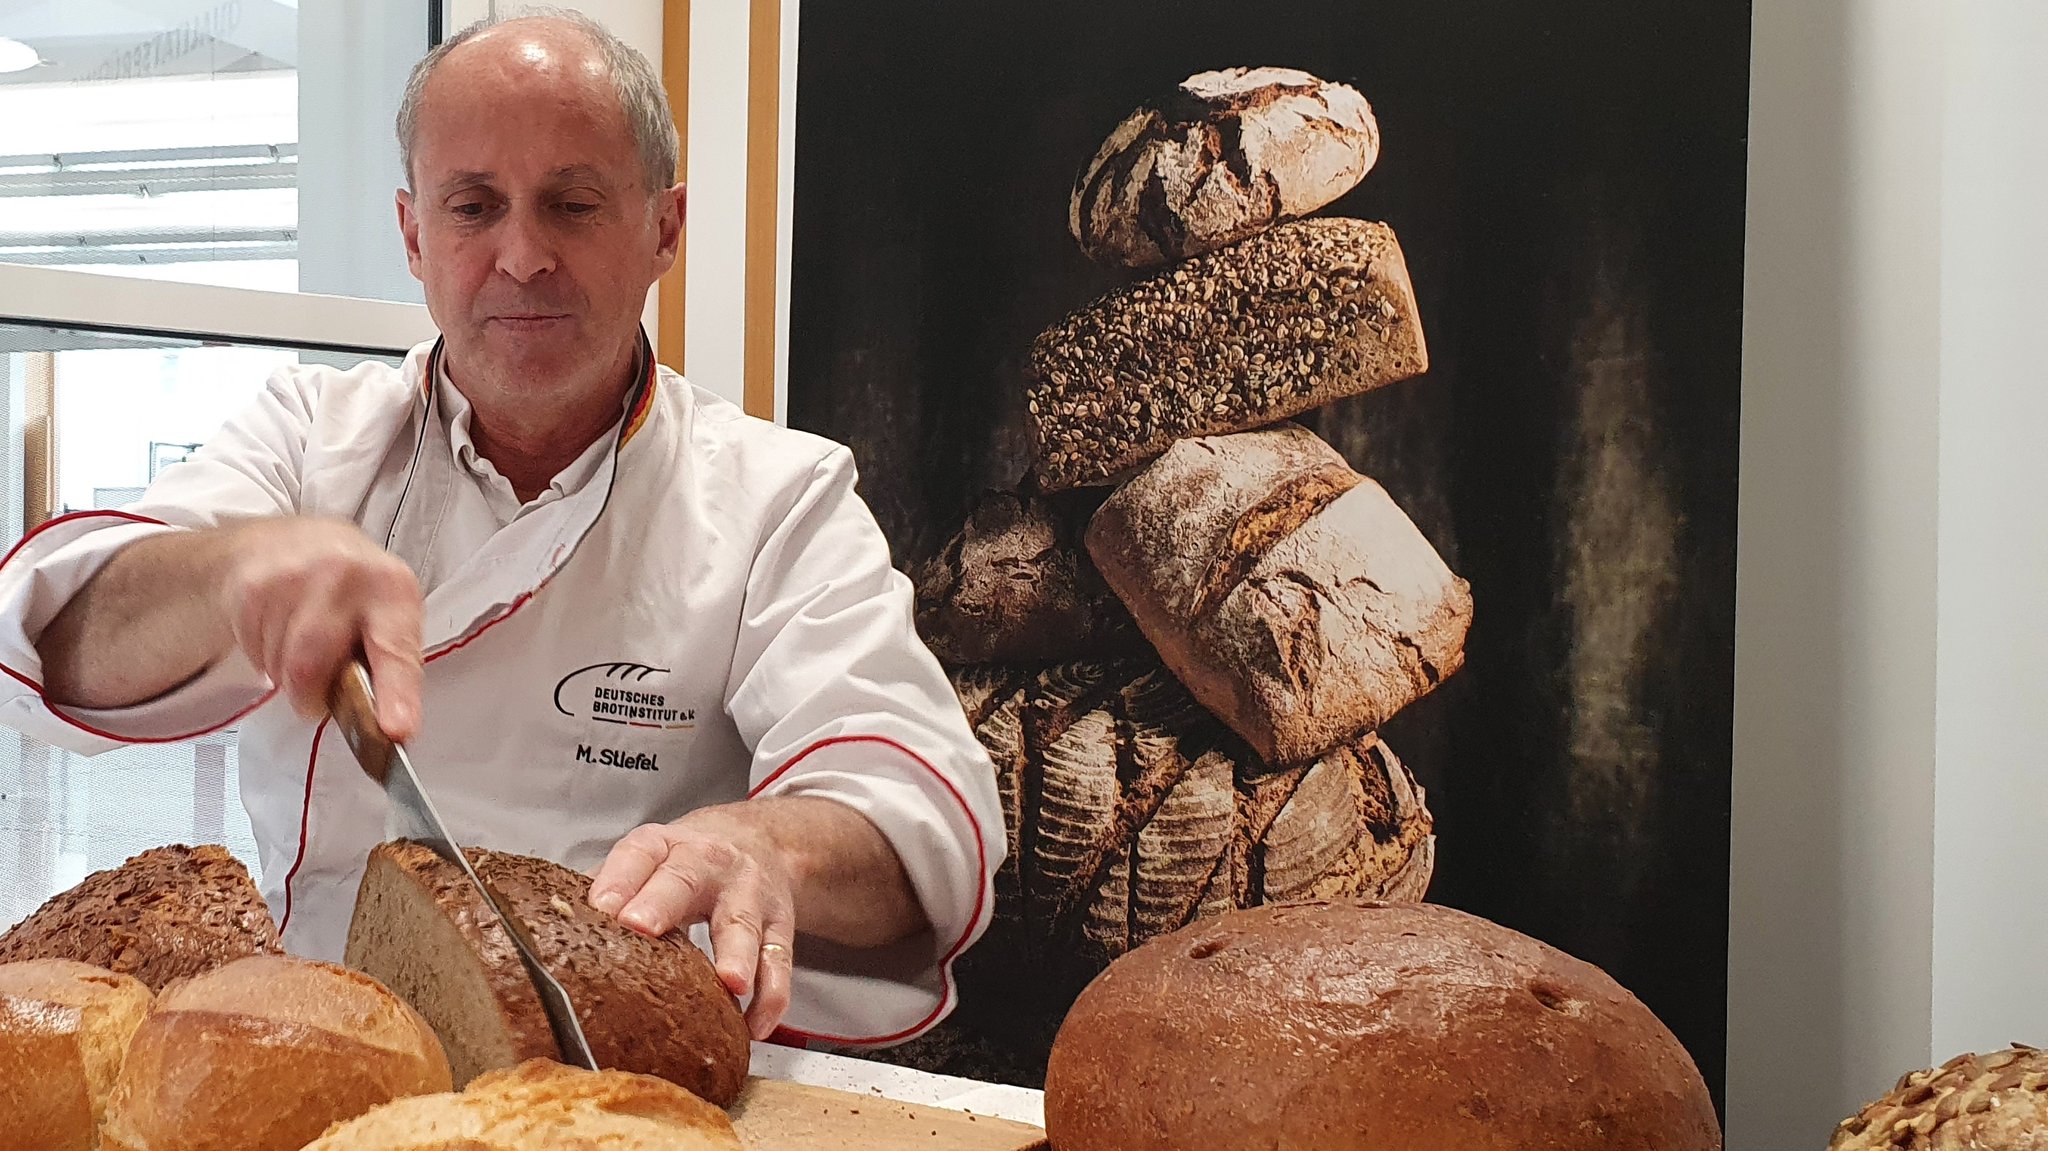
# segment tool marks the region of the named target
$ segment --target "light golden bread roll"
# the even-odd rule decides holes
[[[738,1151],[742,1147],[725,1113],[664,1079],[627,1072],[578,1070],[547,1060],[537,1059],[477,1076],[463,1092],[414,1097],[390,1103],[356,1119],[332,1127],[303,1151],[439,1151],[456,1146],[465,1151],[525,1151],[535,1148],[574,1148],[578,1151]]]
[[[350,1119],[392,1099],[450,1089],[448,1062],[436,1037],[419,1014],[375,980],[336,965],[280,956],[253,956],[164,989],[135,1033],[107,1109],[101,1144],[108,1151],[297,1151],[337,1121]]]
[[[90,1151],[98,1145],[94,1137],[131,1038],[151,1006],[151,992],[140,980],[76,961],[55,959],[0,964],[0,1151]]]

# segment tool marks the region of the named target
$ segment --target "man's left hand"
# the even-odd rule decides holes
[[[701,921],[709,924],[715,967],[724,986],[735,996],[754,995],[746,1016],[752,1037],[765,1040],[774,1030],[790,1004],[795,924],[794,880],[791,865],[769,835],[744,814],[744,804],[702,808],[672,823],[640,825],[618,842],[594,878],[589,902],[634,929],[656,937]]]

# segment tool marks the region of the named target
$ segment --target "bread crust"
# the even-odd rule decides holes
[[[48,901],[0,937],[0,962],[48,958],[70,959],[138,978],[153,991],[249,955],[282,953],[278,933],[266,904],[244,866],[221,846],[208,844],[195,847],[175,845],[146,850],[115,868],[96,872]]]
[[[1716,1151],[1722,1145],[1711,1099],[1690,1056],[1647,1008],[1598,969],[1525,936],[1464,913],[1430,905],[1335,902],[1258,908],[1209,919],[1134,951],[1105,972],[1082,994],[1055,1041],[1044,1087],[1048,1138],[1061,1151],[1157,1151],[1193,1147],[1219,1151],[1289,1151],[1398,1148],[1408,1151]]]

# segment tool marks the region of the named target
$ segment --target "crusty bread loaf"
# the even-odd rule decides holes
[[[147,850],[114,868],[97,872],[53,898],[0,937],[0,962],[63,957],[136,977],[156,992],[173,980],[199,974],[248,955],[279,953],[279,936],[264,901],[243,865],[222,847],[177,845]]]
[[[1094,506],[1071,500],[998,490],[986,493],[975,504],[962,528],[940,551],[915,569],[918,632],[941,661],[955,666],[985,663],[1043,663],[1108,656],[1143,648],[1126,610],[1103,583],[1080,544],[1080,532]]]
[[[740,1151],[741,1146],[726,1113],[669,1082],[655,1077],[610,1070],[595,1072],[571,1068],[546,1060],[533,1060],[478,1076],[462,1092],[419,1096],[387,1104],[351,1121],[337,1124],[303,1151],[538,1151],[543,1148],[574,1148],[578,1151]]]
[[[0,1151],[94,1151],[98,1146],[96,1133],[132,1035],[149,1008],[152,993],[139,980],[75,961],[56,959],[0,964]]]
[[[102,1138],[105,1151],[296,1151],[332,1125],[395,1098],[450,1089],[449,1069],[439,1043],[419,1015],[373,979],[332,964],[278,956],[253,956],[174,984],[162,992],[135,1033],[110,1100]]]
[[[1132,952],[1105,971],[1081,996],[1054,1041],[1045,1084],[1046,1129],[1058,1151],[1348,1151],[1717,1151],[1721,1141],[1712,1100],[1690,1056],[1647,1008],[1601,971],[1535,940],[1464,913],[1424,904],[1325,903],[1266,907],[1207,919]]]
[[[1907,1073],[1891,1091],[1839,1125],[1829,1145],[1829,1151],[2028,1151],[2048,1146],[2048,1052],[2022,1045],[1986,1055],[1962,1054],[1935,1068]]]
[[[1322,208],[1353,188],[1374,164],[1379,149],[1379,130],[1367,102],[1356,90],[1292,69],[1266,67],[1204,72],[1181,82],[1167,98],[1137,109],[1111,135],[1078,178],[1070,200],[1070,232],[1092,258],[1107,264],[1146,269],[1204,253]]]
[[[997,918],[983,952],[1013,952],[1027,968],[1076,956],[1092,968],[1194,918],[1263,902],[1318,896],[1422,897],[1434,862],[1432,824],[1421,787],[1385,744],[1369,734],[1311,764],[1275,771],[1236,741],[1157,662],[1064,664],[1040,673],[968,668],[953,675],[969,719],[995,764],[1010,844],[996,878]]]
[[[1248,430],[1426,371],[1426,348],[1407,269],[1394,233],[1383,224],[1328,217],[1287,224],[1111,293],[1042,332],[1034,344],[1027,396],[1041,485],[1048,491],[1111,481],[1157,456],[1178,439]]]
[[[655,940],[632,930],[587,904],[589,877],[543,859],[469,848],[472,866],[534,938],[538,958],[570,995],[598,1066],[660,1076],[721,1107],[731,1103],[743,1085],[752,1051],[743,1017],[705,955],[679,934]],[[422,1012],[448,1049],[458,1087],[482,1072],[537,1058],[560,1058],[538,996],[507,935],[456,866],[418,843],[394,842],[372,849],[360,889],[346,947],[346,963],[383,980]]]
[[[1305,428],[1290,423],[1257,432],[1182,441],[1105,502],[1088,527],[1086,544],[1098,567],[1162,657],[1195,696],[1272,763],[1310,761],[1382,723],[1460,668],[1472,610],[1471,593],[1381,487],[1352,471],[1340,456]]]

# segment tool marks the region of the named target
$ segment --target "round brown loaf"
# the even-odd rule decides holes
[[[1069,202],[1069,230],[1089,256],[1106,264],[1145,269],[1205,253],[1324,207],[1356,186],[1377,159],[1380,133],[1367,101],[1355,90],[1292,68],[1236,68],[1192,75],[1163,99],[1137,109],[1113,131],[1077,180]]]
[[[1092,983],[1064,1022],[1052,1050],[1044,1091],[1048,1138],[1057,1151],[1167,1151],[1171,1149],[1290,1151],[1706,1151],[1722,1145],[1711,1100],[1691,1058],[1649,1010],[1602,972],[1533,939],[1461,912],[1426,904],[1332,903],[1263,907],[1206,919],[1127,954]]]
[[[450,1089],[450,1072],[439,1042],[419,1014],[374,980],[336,965],[278,956],[249,957],[165,989],[135,1033],[110,1100],[101,1144],[108,1151],[297,1151],[332,1125],[396,1098]]]
[[[0,964],[0,1151],[94,1151],[95,1134],[132,1035],[150,1007],[151,993],[139,980],[82,963],[59,959]]]
[[[963,526],[937,554],[915,568],[916,618],[919,633],[939,659],[951,666],[985,663],[1044,663],[1129,652],[1142,646],[1130,617],[1102,581],[1079,541],[1090,507],[1077,501],[999,490],[980,496]]]
[[[62,957],[134,976],[157,992],[174,980],[199,974],[248,955],[280,952],[278,933],[266,905],[244,866],[223,847],[209,844],[195,847],[176,845],[146,850],[115,868],[99,871],[54,897],[0,937],[0,962]]]

